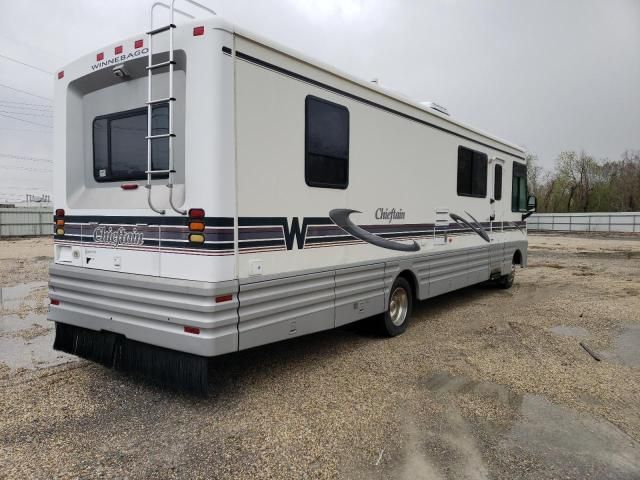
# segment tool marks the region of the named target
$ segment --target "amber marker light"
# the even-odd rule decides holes
[[[190,221],[189,224],[189,230],[195,232],[204,232],[205,228],[205,226],[204,222],[200,221]]]

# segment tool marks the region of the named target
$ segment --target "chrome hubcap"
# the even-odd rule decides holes
[[[403,324],[406,318],[408,310],[409,302],[407,293],[403,287],[397,287],[393,292],[391,296],[389,308],[389,313],[391,320],[394,325],[399,326]]]

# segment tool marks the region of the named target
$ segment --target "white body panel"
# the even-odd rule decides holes
[[[166,180],[153,180],[152,203],[170,212],[160,216],[149,209],[143,180],[103,182],[95,179],[92,122],[97,117],[145,106],[146,94],[145,53],[133,48],[135,37],[103,49],[112,53],[116,45],[124,45],[124,65],[132,74],[125,82],[112,76],[111,69],[115,62],[106,52],[104,62],[96,62],[95,52],[66,67],[56,86],[54,193],[56,206],[65,210],[65,234],[56,236],[56,266],[51,295],[61,294],[73,305],[53,307],[50,319],[92,328],[117,331],[141,341],[169,347],[175,335],[175,348],[211,356],[337,326],[385,311],[390,286],[400,273],[413,279],[416,297],[424,299],[510,272],[514,259],[526,265],[526,230],[521,213],[511,210],[511,184],[513,163],[524,164],[522,149],[462,124],[435,111],[307,59],[215,19],[205,23],[205,35],[192,36],[192,25],[176,29],[175,115],[176,203],[182,209],[200,208],[206,212],[205,245],[190,244],[188,220],[171,211]],[[119,291],[114,286],[114,272],[136,288],[146,281],[161,291],[171,290],[172,282],[193,281],[196,291],[230,293],[237,307],[235,327],[229,327],[229,309],[218,319],[219,308],[209,307],[199,348],[191,346],[170,315],[167,329],[144,309],[137,311],[131,300],[118,311]],[[340,105],[349,111],[349,183],[345,189],[310,187],[305,180],[305,99],[310,95]],[[488,156],[487,194],[481,198],[456,194],[458,147],[466,147]],[[99,313],[82,316],[87,300],[66,281],[64,267],[110,275]],[[383,247],[337,225],[332,210],[355,210],[348,219],[374,236],[405,246],[404,250]],[[494,167],[502,166],[502,199],[493,201]],[[159,73],[153,96],[162,96],[167,73]],[[462,217],[481,231],[454,222],[452,214]],[[404,213],[394,219],[382,218],[381,210]],[[166,52],[167,44],[154,40],[154,52]],[[152,298],[140,290],[140,304],[152,303]],[[106,238],[97,227],[121,233]],[[139,185],[135,190],[122,190],[122,183]],[[145,337],[144,321],[154,333]],[[142,231],[138,244],[132,241]]]

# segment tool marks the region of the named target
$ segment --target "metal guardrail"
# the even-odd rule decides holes
[[[0,208],[0,237],[27,236],[53,235],[53,210],[49,207],[16,207],[14,208]]]
[[[563,213],[533,214],[527,220],[527,230],[532,231],[582,232],[613,232],[640,233],[640,212],[605,212],[601,213]]]

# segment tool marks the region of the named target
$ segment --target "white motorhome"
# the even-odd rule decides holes
[[[55,347],[111,366],[148,372],[162,381],[202,391],[207,385],[207,358],[332,328],[375,315],[388,336],[405,331],[414,302],[491,279],[509,288],[517,265],[526,266],[527,234],[524,219],[535,202],[527,197],[525,156],[521,148],[463,124],[434,109],[385,90],[265,40],[214,16],[204,21],[161,27],[90,53],[58,71],[55,89],[55,259],[50,269],[50,318],[57,326]]]

